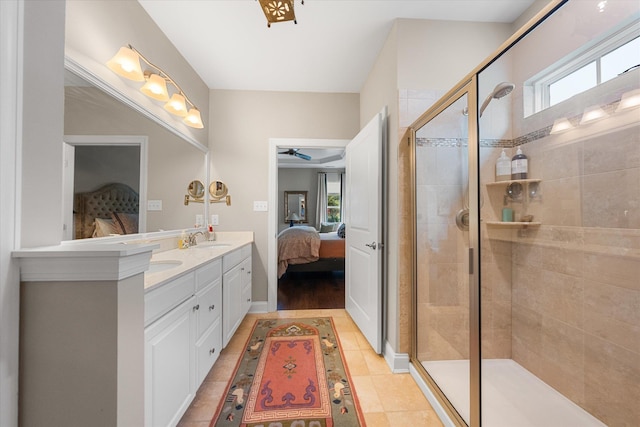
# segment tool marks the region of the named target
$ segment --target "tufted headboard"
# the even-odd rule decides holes
[[[120,183],[110,183],[94,191],[76,194],[74,202],[75,224],[75,239],[80,239],[92,237],[95,227],[95,218],[111,219],[113,212],[137,214],[139,210],[139,197],[137,192],[127,185]]]

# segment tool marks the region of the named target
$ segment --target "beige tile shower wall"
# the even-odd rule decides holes
[[[512,291],[511,287],[512,279],[512,245],[509,239],[500,240],[495,238],[496,230],[488,230],[485,224],[481,224],[481,335],[481,344],[482,358],[488,359],[501,358],[511,358],[512,332]],[[505,187],[488,187],[484,184],[495,182],[495,165],[497,158],[501,155],[502,147],[480,147],[480,163],[481,217],[483,222],[500,219],[504,201]],[[507,156],[511,156],[513,150],[508,147],[505,151]],[[505,236],[503,231],[499,236]]]
[[[417,253],[418,355],[421,360],[442,360],[468,358],[469,354],[468,347],[469,322],[468,313],[468,276],[461,261],[466,259],[465,242],[468,237],[467,232],[460,231],[455,224],[455,214],[463,205],[462,194],[459,147],[445,147],[419,146],[416,151],[417,187],[416,195],[417,215]]]
[[[640,416],[640,319],[640,135],[638,125],[603,135],[562,144],[554,144],[551,137],[522,146],[529,158],[531,177],[543,178],[540,198],[529,208],[544,225],[536,232],[514,233],[512,272],[513,276],[512,345],[515,360],[608,425],[635,425]]]

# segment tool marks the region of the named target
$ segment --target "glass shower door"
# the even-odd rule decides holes
[[[414,356],[426,372],[425,380],[435,384],[442,393],[440,401],[469,425],[471,416],[470,393],[470,330],[469,259],[468,142],[468,94],[460,91],[450,99],[449,104],[434,112],[415,133],[415,191],[416,285],[414,289],[416,303],[414,320],[416,325]]]

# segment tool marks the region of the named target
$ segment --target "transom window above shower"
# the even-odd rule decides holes
[[[585,45],[581,48],[572,52],[535,75],[524,83],[524,118],[528,116],[559,104],[574,96],[587,91],[601,84],[615,79],[627,73],[640,68],[640,21],[636,19],[631,23]]]

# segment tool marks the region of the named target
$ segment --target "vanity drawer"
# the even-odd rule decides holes
[[[247,244],[241,248],[241,251],[242,259],[246,259],[248,257],[252,255],[252,246],[251,244]]]
[[[197,323],[196,336],[199,337],[207,329],[221,316],[222,308],[222,280],[218,279],[210,286],[196,294],[196,305]]]
[[[202,267],[201,267],[196,270],[196,293],[216,280],[221,279],[222,272],[221,268],[222,262],[220,259],[217,259]]]
[[[230,270],[241,262],[243,258],[242,255],[242,249],[238,249],[234,251],[223,256],[223,272],[227,273],[226,272]]]
[[[193,295],[195,290],[195,280],[194,273],[190,272],[152,290],[145,295],[144,300],[144,320],[145,326],[154,321]]]
[[[211,328],[207,330],[203,336],[196,344],[196,384],[199,384],[203,381],[213,365],[218,358],[221,350],[222,350],[222,340],[221,319],[218,319]]]

